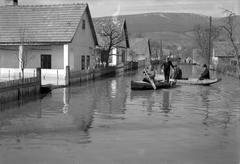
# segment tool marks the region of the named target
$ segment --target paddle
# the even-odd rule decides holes
[[[200,82],[201,80],[201,84],[202,82],[203,84],[202,79],[200,79],[200,76],[197,81],[197,85],[199,80]]]
[[[173,84],[172,85],[174,79],[173,79],[174,78],[174,73],[176,72],[173,70],[172,72],[173,72],[172,75],[171,79],[169,79],[169,82],[170,82],[170,86],[172,86]],[[171,80],[172,79],[172,80]]]
[[[148,79],[150,82],[154,90],[156,90],[156,86],[152,80],[150,78],[145,69],[144,70],[144,71],[146,75],[148,78]]]

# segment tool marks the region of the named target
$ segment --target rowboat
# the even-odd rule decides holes
[[[153,85],[152,87],[151,83],[143,81],[135,81],[131,80],[131,89],[134,90],[153,90]],[[155,81],[156,89],[170,88],[175,86],[176,85],[176,81],[173,81],[169,83],[165,83],[164,81],[160,80],[159,79],[156,83]]]
[[[197,78],[184,78],[182,79],[177,79],[177,83],[187,84],[194,85],[210,85],[221,81],[223,79],[219,78],[211,79],[206,79],[200,80]],[[164,75],[160,75],[158,74],[155,78],[155,80],[162,80],[164,79]],[[172,79],[170,79],[170,82],[174,80]]]

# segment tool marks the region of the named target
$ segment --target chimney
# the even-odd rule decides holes
[[[18,4],[18,0],[5,0],[5,6],[17,6]]]

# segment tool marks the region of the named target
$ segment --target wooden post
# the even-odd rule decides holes
[[[41,73],[41,68],[38,67],[36,70],[36,75],[38,83],[39,81],[39,86],[36,86],[36,93],[42,92],[41,89],[41,84],[42,86],[41,80],[42,82]]]
[[[9,82],[10,80],[10,69],[9,71]]]
[[[41,86],[41,68],[38,67],[37,70],[37,79],[40,83]]]
[[[68,66],[66,66],[66,73],[65,77],[66,75],[65,80],[65,85],[68,86],[69,86],[70,82],[70,67]]]
[[[210,15],[210,20],[209,21],[210,25],[209,36],[209,55],[208,66],[209,64],[208,68],[210,69],[211,61],[211,36],[212,22],[212,18]]]

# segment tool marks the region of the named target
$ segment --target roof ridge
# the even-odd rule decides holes
[[[88,5],[88,3],[74,3],[70,4],[51,4],[37,5],[10,5],[4,6],[6,5],[0,6],[0,8],[9,7],[32,7],[47,6],[63,6],[78,5]]]

